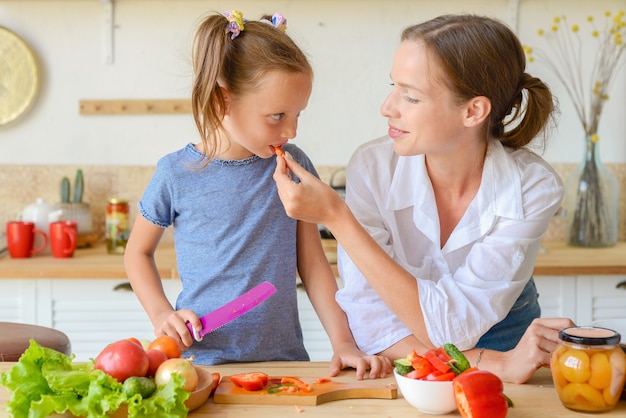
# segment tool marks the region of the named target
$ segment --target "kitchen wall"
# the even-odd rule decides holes
[[[280,11],[289,19],[289,32],[309,55],[316,72],[314,91],[307,109],[302,116],[296,143],[304,149],[323,173],[345,164],[357,145],[386,133],[386,122],[379,114],[379,106],[389,90],[389,68],[402,28],[447,12],[471,12],[500,18],[512,26],[525,44],[539,45],[536,29],[549,27],[554,16],[566,13],[569,19],[584,24],[588,14],[600,18],[605,10],[617,11],[626,8],[626,1],[606,0],[392,0],[250,0],[228,1],[190,0],[112,0],[109,7],[107,0],[0,0],[0,25],[17,33],[32,47],[40,67],[40,90],[32,109],[15,123],[0,127],[0,225],[39,195],[56,204],[60,179],[64,174],[72,179],[76,167],[84,168],[87,181],[86,198],[99,207],[105,199],[90,182],[113,178],[108,193],[137,199],[159,157],[197,139],[190,114],[147,115],[80,115],[79,101],[89,99],[183,99],[189,97],[191,78],[190,49],[194,28],[208,11],[239,9],[252,19],[266,12]],[[550,144],[542,155],[564,174],[582,158],[583,143],[582,130],[568,99],[553,75],[538,63],[529,63],[528,71],[546,80],[560,101],[561,112]],[[615,82],[614,93],[605,108],[600,129],[602,159],[619,176],[622,187],[621,222],[624,226],[626,147],[626,72],[621,71]],[[588,45],[586,52],[593,57],[593,45]],[[2,59],[0,55],[0,85],[2,78]],[[624,239],[623,226],[619,236]]]

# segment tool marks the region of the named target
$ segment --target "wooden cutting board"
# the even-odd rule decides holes
[[[352,383],[346,383],[332,380],[325,383],[315,383],[315,379],[299,378],[310,386],[312,391],[291,393],[283,392],[269,393],[268,388],[274,382],[280,382],[280,377],[270,377],[270,385],[259,391],[249,391],[235,386],[229,378],[225,376],[218,386],[214,394],[214,403],[229,404],[253,404],[276,405],[292,405],[313,406],[333,401],[347,399],[394,399],[398,396],[395,384],[377,384],[370,381],[363,381]]]

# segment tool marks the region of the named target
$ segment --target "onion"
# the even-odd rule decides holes
[[[199,379],[197,372],[189,359],[179,358],[172,358],[163,362],[156,371],[154,379],[157,386],[165,385],[172,380],[172,374],[178,374],[183,377],[185,381],[183,389],[188,392],[192,392],[197,388]]]

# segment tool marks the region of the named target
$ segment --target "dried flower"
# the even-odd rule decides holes
[[[595,136],[596,142],[599,122],[604,103],[609,99],[609,92],[625,46],[626,23],[624,19],[624,11],[613,14],[605,11],[603,27],[599,28],[595,26],[595,20],[591,15],[587,19],[588,30],[584,31],[577,25],[569,25],[566,16],[554,17],[550,31],[539,30],[538,35],[547,39],[549,47],[549,52],[536,48],[524,47],[529,62],[534,62],[536,57],[547,65],[550,70],[555,74],[564,87],[573,104],[587,136]],[[585,83],[583,75],[584,64],[589,61],[589,57],[583,54],[583,44],[581,36],[588,33],[594,42],[597,42],[596,53],[591,70],[591,75],[589,80]]]

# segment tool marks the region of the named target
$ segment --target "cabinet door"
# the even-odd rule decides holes
[[[55,279],[50,281],[50,326],[66,333],[70,340],[77,361],[85,361],[96,356],[107,344],[122,339],[131,337],[148,340],[154,339],[153,327],[127,280],[92,279],[76,280]],[[169,300],[173,305],[182,286],[179,280],[163,280],[163,285]]]
[[[36,324],[36,297],[35,280],[29,279],[2,279],[0,282],[0,321],[7,322],[13,322],[31,324]]]
[[[577,313],[576,308],[577,294],[577,284],[576,277],[572,276],[535,276],[534,279],[538,291],[541,310],[541,316],[546,318],[555,317],[567,317],[576,322]]]
[[[577,280],[578,297],[579,325],[589,325],[598,320],[615,319],[626,319],[626,276],[620,275],[606,275],[604,276],[579,276]]]

